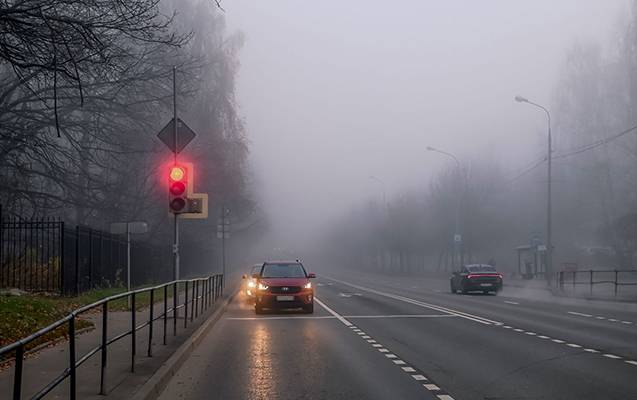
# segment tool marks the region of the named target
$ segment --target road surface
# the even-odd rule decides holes
[[[162,395],[162,399],[558,399],[637,399],[637,316],[635,305],[568,300],[558,301],[548,297],[548,293],[523,293],[520,289],[508,288],[500,295],[455,295],[448,292],[448,282],[443,280],[356,274],[324,274],[315,280],[317,302],[314,315],[286,312],[256,316],[240,295],[231,304],[229,309],[171,381]]]

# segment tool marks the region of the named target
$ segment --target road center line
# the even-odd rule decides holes
[[[361,290],[408,303],[453,315],[476,322],[486,325],[502,325],[501,322],[491,320],[475,315],[448,308],[420,301],[402,296],[384,292],[354,284],[329,277],[324,277],[327,279]]]

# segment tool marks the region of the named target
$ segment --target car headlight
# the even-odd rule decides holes
[[[312,286],[311,282],[307,282],[303,287],[305,289],[311,289],[312,287]]]
[[[248,280],[247,286],[250,288],[255,288],[256,286],[256,282],[252,280],[250,280],[249,282]]]
[[[269,287],[268,286],[263,284],[264,283],[259,283],[258,285],[258,289],[261,290],[267,290]]]

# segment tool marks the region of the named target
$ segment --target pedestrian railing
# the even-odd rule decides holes
[[[139,289],[111,296],[77,309],[65,317],[29,336],[0,349],[0,359],[9,354],[15,354],[13,390],[13,400],[22,400],[22,386],[23,364],[29,343],[54,330],[67,325],[68,329],[69,349],[68,364],[62,373],[31,397],[31,399],[41,399],[69,377],[69,398],[75,400],[77,396],[76,370],[85,362],[93,356],[99,353],[101,358],[100,375],[100,394],[105,395],[106,373],[108,346],[130,335],[131,350],[130,371],[135,372],[137,331],[148,327],[148,341],[146,350],[148,357],[152,357],[154,325],[155,321],[161,320],[163,324],[163,333],[162,344],[167,345],[168,319],[172,319],[172,335],[177,336],[178,326],[179,310],[183,309],[183,325],[184,329],[197,317],[214,304],[223,293],[223,274],[216,274],[209,277],[185,280],[178,280],[156,286]],[[76,350],[76,320],[79,315],[101,307],[102,320],[100,344],[78,358]],[[128,299],[130,307],[130,329],[113,337],[108,338],[109,303],[124,298]],[[150,297],[148,310],[136,311],[136,296],[148,292]],[[158,293],[162,293],[163,310],[156,315],[154,296]],[[138,325],[139,314],[146,311],[148,315],[144,322]],[[169,290],[172,294],[172,304],[169,308]],[[183,296],[183,302],[178,301]]]
[[[559,288],[563,291],[572,288],[573,292],[577,287],[588,286],[590,294],[593,295],[593,287],[596,285],[611,285],[615,296],[617,296],[621,286],[637,286],[637,270],[578,270],[574,271],[559,271],[557,274],[557,281]]]

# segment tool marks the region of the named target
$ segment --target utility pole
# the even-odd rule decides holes
[[[174,280],[180,280],[180,269],[179,246],[179,214],[174,212],[173,247],[173,262]],[[173,129],[173,141],[174,163],[175,167],[177,164],[177,156],[178,130],[177,107],[177,96],[176,73],[176,66],[173,66],[173,122],[174,120]]]

